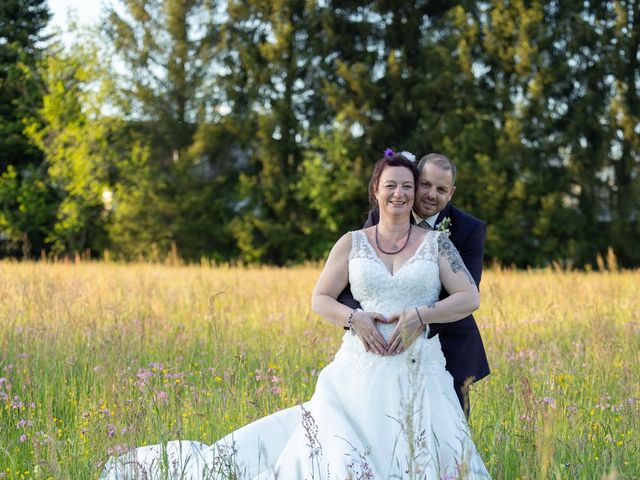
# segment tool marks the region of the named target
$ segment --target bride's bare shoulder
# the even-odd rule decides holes
[[[352,232],[347,232],[340,237],[333,246],[331,250],[331,255],[348,255],[351,249],[352,245]]]

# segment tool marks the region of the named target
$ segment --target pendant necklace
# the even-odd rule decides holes
[[[378,235],[378,226],[376,223],[375,230],[375,240],[378,250],[385,254],[390,255],[394,255],[399,253],[404,250],[408,243],[410,238],[411,231],[412,229],[410,224],[406,240],[402,246],[398,250],[391,252],[385,251],[380,245]]]

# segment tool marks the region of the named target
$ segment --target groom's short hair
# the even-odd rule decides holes
[[[433,164],[446,171],[450,171],[452,178],[452,185],[455,185],[456,175],[456,167],[452,160],[443,154],[437,153],[430,153],[421,158],[418,165],[418,171],[421,172],[424,167],[428,164]]]

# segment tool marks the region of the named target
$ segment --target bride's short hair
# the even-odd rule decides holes
[[[386,167],[393,167],[397,166],[404,167],[410,170],[414,178],[414,188],[417,184],[419,179],[419,172],[414,160],[407,158],[403,153],[399,152],[384,156],[377,161],[373,169],[368,189],[370,205],[372,209],[377,206],[377,201],[375,195],[375,191],[380,179],[382,173]]]

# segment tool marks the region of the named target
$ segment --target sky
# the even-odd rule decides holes
[[[100,14],[103,0],[48,0],[49,8],[53,16],[48,27],[58,27],[64,29],[68,22],[68,12],[71,10],[75,12],[79,25],[88,25],[94,23],[98,18]]]

